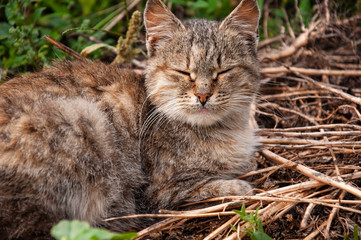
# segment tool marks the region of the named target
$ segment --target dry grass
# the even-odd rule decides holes
[[[259,215],[263,220],[265,232],[276,239],[343,239],[344,234],[350,235],[356,225],[361,226],[361,191],[359,187],[361,182],[361,113],[361,15],[342,20],[330,20],[330,13],[326,10],[320,20],[315,20],[297,36],[286,37],[284,34],[264,41],[259,44],[259,58],[262,64],[262,85],[258,102],[254,109],[254,118],[252,122],[257,131],[261,145],[256,155],[260,169],[239,178],[252,178],[255,189],[255,196],[231,196],[203,201],[209,207],[200,207],[196,210],[186,211],[162,211],[158,214],[130,216],[128,217],[143,217],[162,218],[162,221],[139,232],[139,239],[239,239],[245,235],[242,230],[247,224],[239,219],[231,210],[240,208],[244,201],[249,212],[259,207]],[[134,60],[135,66],[141,73],[144,63]],[[231,224],[238,228],[237,232],[231,229]]]
[[[355,225],[361,225],[361,191],[359,187],[361,182],[361,124],[361,61],[360,57],[361,49],[359,41],[361,37],[360,15],[349,19],[333,21],[315,21],[296,38],[281,36],[260,43],[259,57],[262,63],[262,71],[263,75],[261,93],[255,110],[255,118],[253,122],[261,143],[260,150],[256,154],[260,169],[239,178],[252,177],[256,194],[252,196],[231,196],[203,201],[212,206],[190,211],[163,211],[158,215],[146,215],[141,217],[159,217],[165,220],[139,232],[139,239],[238,239],[246,234],[241,231],[232,231],[231,224],[242,230],[247,224],[239,219],[231,209],[239,208],[245,202],[248,212],[260,207],[259,214],[263,221],[266,233],[276,239],[343,239],[344,234],[351,234]],[[272,47],[277,41],[281,43],[281,47]]]

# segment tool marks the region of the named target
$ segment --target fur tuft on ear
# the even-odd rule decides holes
[[[148,0],[146,6],[144,14],[144,22],[147,34],[147,48],[149,56],[153,55],[157,47],[158,46],[165,42],[172,37],[173,33],[177,31],[181,31],[186,30],[184,26],[181,22],[165,5],[161,0]]]
[[[242,0],[238,6],[228,15],[220,25],[219,28],[221,30],[231,29],[242,32],[250,32],[257,33],[258,29],[259,15],[259,10],[258,5],[256,0]]]

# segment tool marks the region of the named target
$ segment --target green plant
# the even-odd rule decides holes
[[[353,236],[353,240],[359,240],[358,231],[358,227],[357,224],[354,228]],[[344,238],[346,240],[350,240],[349,236],[346,234],[345,233]]]
[[[35,26],[38,19],[44,10],[46,8],[40,7],[33,9],[30,8],[34,5],[30,0],[23,1],[11,0],[5,5],[0,6],[5,8],[5,15],[7,19],[7,22],[0,22],[0,55],[2,56],[1,61],[2,68],[11,68],[25,71],[30,70],[26,65],[32,63],[34,68],[45,61],[45,56],[49,50],[48,45],[45,44],[45,40],[39,38],[41,35],[42,29]]]
[[[261,218],[258,217],[258,212],[259,208],[257,208],[255,212],[251,212],[250,214],[247,214],[245,208],[245,204],[243,203],[241,210],[242,211],[236,210],[232,211],[236,212],[240,219],[244,221],[249,223],[250,227],[245,229],[244,230],[251,239],[252,240],[272,240],[272,238],[265,233],[263,229],[262,222]]]
[[[265,25],[263,23],[263,18],[261,19],[260,23],[260,39],[263,40],[266,36],[270,38],[277,36],[281,33],[281,26],[284,26],[287,30],[286,25],[286,21],[289,21],[290,26],[296,35],[302,31],[301,25],[307,27],[311,20],[313,14],[313,10],[315,5],[311,0],[283,0],[279,2],[275,1],[267,2],[267,24],[267,33],[264,32]],[[264,0],[257,0],[262,13],[263,8]]]
[[[63,220],[53,227],[51,231],[51,235],[58,240],[130,240],[137,237],[137,233],[122,233],[124,234],[113,233],[103,229],[95,228],[91,228],[87,222],[82,222],[75,220],[71,221]]]
[[[217,19],[221,19],[228,15],[233,9],[233,7],[231,3],[231,0],[194,0],[168,0],[174,4],[178,4],[184,7],[187,13],[187,15],[192,16],[198,18],[206,18],[212,20]]]
[[[123,23],[120,22],[116,24],[109,30],[105,31],[103,27],[115,18],[125,7],[124,0],[120,1],[116,0],[94,0],[90,1],[76,0],[61,0],[57,1],[47,0],[0,0],[0,73],[2,78],[5,78],[8,72],[24,72],[38,70],[43,66],[54,59],[62,59],[68,56],[55,48],[43,38],[44,34],[50,36],[56,40],[61,42],[78,52],[93,43],[88,38],[94,38],[107,45],[114,45],[124,29]],[[92,53],[91,58],[99,58],[104,52],[99,50]],[[74,29],[71,31],[65,31],[70,29]],[[108,34],[111,29],[112,33]]]

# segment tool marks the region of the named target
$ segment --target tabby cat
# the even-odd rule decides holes
[[[77,219],[87,221],[93,226],[104,227],[118,232],[134,230],[144,227],[141,220],[101,221],[105,218],[174,208],[180,204],[218,196],[251,194],[252,188],[248,182],[234,178],[256,168],[256,161],[252,158],[256,143],[253,131],[249,124],[249,110],[259,86],[259,68],[256,53],[259,12],[256,0],[243,0],[224,21],[189,20],[183,23],[173,15],[161,0],[149,0],[145,10],[144,19],[147,35],[148,65],[145,78],[130,70],[95,62],[58,62],[38,73],[28,74],[5,83],[0,88],[0,239],[50,239],[49,229],[61,219]]]

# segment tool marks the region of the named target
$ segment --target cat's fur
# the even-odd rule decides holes
[[[82,62],[61,62],[38,73],[26,75],[3,84],[0,88],[0,238],[29,239],[48,239],[50,227],[62,219],[76,219],[88,221],[91,225],[104,227],[117,231],[126,231],[143,227],[137,219],[103,222],[104,218],[127,215],[142,211],[155,212],[161,208],[172,208],[184,202],[195,201],[217,196],[246,194],[252,192],[249,183],[234,178],[257,168],[252,157],[256,143],[252,130],[249,125],[249,109],[259,85],[259,68],[256,56],[258,13],[256,0],[245,0],[221,23],[202,20],[193,20],[182,23],[170,12],[160,0],[149,0],[145,12],[145,25],[147,30],[148,66],[145,80],[132,71],[98,63]]]

